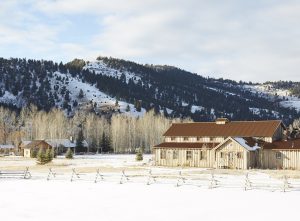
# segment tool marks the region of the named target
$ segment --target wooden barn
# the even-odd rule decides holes
[[[155,165],[160,166],[181,166],[211,168],[223,168],[242,169],[257,168],[272,169],[277,168],[296,169],[300,169],[300,139],[292,140],[287,140],[285,125],[280,120],[258,121],[234,121],[230,122],[227,118],[216,119],[216,122],[182,123],[173,124],[164,134],[164,142],[153,147]]]
[[[32,152],[35,151],[37,152],[40,148],[46,149],[50,148],[51,150],[52,146],[50,144],[43,140],[35,140],[33,141],[32,141],[26,145],[24,146],[22,146],[23,152],[23,156],[26,157],[31,157]]]

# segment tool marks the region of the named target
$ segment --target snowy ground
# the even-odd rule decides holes
[[[71,182],[54,181],[48,182],[44,180],[20,180],[16,181],[0,181],[1,197],[0,206],[1,216],[1,220],[10,220],[15,221],[24,220],[28,220],[32,221],[39,220],[51,221],[56,220],[70,220],[74,221],[79,220],[130,221],[141,220],[145,221],[162,220],[168,220],[179,221],[186,220],[203,220],[207,221],[214,220],[245,220],[295,220],[299,216],[298,207],[300,192],[288,192],[244,191],[240,189],[208,189],[191,186],[157,185],[131,184],[101,183]]]
[[[136,162],[133,155],[95,155],[91,156],[77,156],[73,161],[61,158],[55,159],[51,165],[41,166],[36,166],[34,160],[17,157],[6,157],[0,158],[0,170],[12,170],[29,166],[33,178],[27,180],[13,179],[0,179],[0,213],[1,220],[70,220],[114,220],[118,221],[153,220],[219,220],[286,220],[290,219],[295,220],[298,216],[298,203],[300,195],[300,171],[271,171],[253,170],[249,171],[237,170],[216,170],[196,168],[176,168],[156,167],[152,166],[151,155],[145,155],[143,162]],[[283,175],[288,175],[291,188],[287,187],[286,192],[283,192],[284,180]],[[80,174],[80,178],[74,177],[73,182],[70,182],[72,167]],[[246,191],[244,190],[247,172],[252,185]],[[52,176],[47,182],[48,169],[50,166],[56,174],[56,178]],[[103,177],[103,181],[100,176],[94,183],[97,167]],[[128,180],[122,176],[122,170],[125,170]],[[148,175],[151,168],[152,175]],[[212,186],[212,180],[216,181]]]

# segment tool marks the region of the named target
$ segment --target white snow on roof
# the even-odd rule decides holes
[[[257,146],[257,143],[255,146],[251,147],[245,142],[248,142],[244,139],[240,137],[234,137],[233,139],[246,149],[250,151],[253,151],[260,148],[261,147]]]
[[[72,148],[76,146],[76,143],[71,142],[69,139],[46,139],[45,141],[51,145],[52,147],[56,147],[63,146],[68,148]]]
[[[12,149],[16,147],[13,145],[0,145],[0,149]]]
[[[26,140],[21,142],[23,143],[22,144],[25,146],[32,142],[33,141]]]
[[[46,139],[45,141],[53,147],[56,147],[63,146],[67,148],[74,148],[76,145],[76,140],[73,142],[68,139]],[[83,146],[86,147],[88,147],[88,144],[86,140],[83,141]]]

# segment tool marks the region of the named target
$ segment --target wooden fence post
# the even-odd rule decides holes
[[[102,174],[100,174],[100,169],[97,169],[96,178],[95,176],[95,181],[94,181],[96,184],[99,176],[103,182],[104,178]]]
[[[72,168],[72,170],[71,183],[73,180],[74,175],[75,176],[79,179],[80,177],[78,173],[76,173],[75,168]]]

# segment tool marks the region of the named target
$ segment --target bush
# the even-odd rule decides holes
[[[142,161],[143,159],[143,152],[142,148],[138,148],[136,152],[136,161]]]
[[[33,158],[37,158],[37,153],[38,153],[37,149],[32,149],[30,152],[30,157]]]
[[[53,159],[53,150],[49,148],[46,151],[42,148],[41,147],[37,153],[37,163],[43,165],[52,161]]]
[[[65,155],[65,158],[69,159],[73,159],[73,152],[70,147],[69,149],[68,147],[68,149]]]

